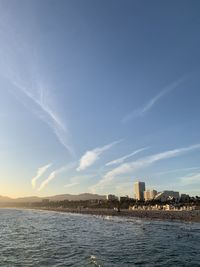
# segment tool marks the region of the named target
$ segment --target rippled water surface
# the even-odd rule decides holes
[[[100,217],[62,213],[39,211],[7,209],[0,209],[0,266],[121,266],[200,266],[200,224],[190,224],[174,222],[163,222],[124,218]]]

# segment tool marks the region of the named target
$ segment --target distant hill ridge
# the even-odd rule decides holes
[[[0,200],[1,204],[3,202],[40,202],[44,199],[48,199],[52,201],[59,201],[68,200],[72,201],[89,200],[95,200],[93,199],[101,200],[106,199],[106,196],[104,195],[93,194],[87,193],[84,193],[76,195],[68,194],[64,194],[52,196],[42,197],[33,196],[20,198],[12,198],[4,196],[0,196]]]

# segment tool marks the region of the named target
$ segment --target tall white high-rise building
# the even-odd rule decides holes
[[[135,197],[136,200],[144,200],[144,199],[145,183],[143,182],[138,181],[134,183],[134,187]]]

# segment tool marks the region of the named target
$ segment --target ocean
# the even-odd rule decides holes
[[[182,267],[187,266],[200,266],[200,223],[188,223],[176,222],[143,220],[132,218],[109,217],[63,213],[46,211],[11,209],[0,209],[0,266],[110,266],[116,267],[133,266],[178,266]]]

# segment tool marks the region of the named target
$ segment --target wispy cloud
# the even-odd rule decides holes
[[[180,178],[181,183],[185,184],[184,185],[196,184],[198,183],[199,185],[200,181],[200,173],[192,173],[190,174]]]
[[[28,88],[23,81],[19,80],[19,78],[14,78],[10,80],[15,87],[15,88],[19,90],[35,104],[39,107],[43,114],[39,113],[37,113],[40,119],[41,119],[50,126],[60,143],[69,151],[71,155],[74,155],[74,151],[72,147],[69,143],[68,136],[69,135],[66,126],[58,115],[55,110],[52,109],[48,103],[49,93],[49,92],[45,87],[40,84],[33,90],[27,89]],[[37,95],[33,93],[33,92],[37,91],[38,93]]]
[[[153,108],[156,103],[167,94],[169,93],[178,87],[185,79],[185,77],[178,80],[167,86],[151,99],[142,107],[138,109],[134,110],[125,116],[122,120],[123,123],[125,123],[137,117],[141,117],[142,116],[146,113]]]
[[[86,151],[84,155],[81,158],[79,162],[79,168],[78,166],[77,171],[81,171],[84,170],[95,163],[99,158],[102,153],[108,150],[118,143],[122,142],[122,140],[118,140],[120,141],[116,141],[101,147],[99,147],[89,151]]]
[[[108,166],[120,164],[122,163],[127,159],[143,151],[148,149],[150,147],[147,147],[143,148],[136,150],[133,152],[127,155],[120,158],[114,160],[107,163],[106,166]]]
[[[71,163],[70,163],[67,165],[63,166],[56,170],[55,170],[52,172],[50,174],[47,178],[47,179],[44,180],[39,187],[38,190],[39,191],[43,190],[51,181],[57,177],[57,175],[58,175],[73,168],[75,163],[73,162]]]
[[[44,78],[46,81],[46,70],[42,70],[42,64],[38,64],[38,62],[42,62],[42,57],[39,46],[33,42],[35,32],[26,31],[25,27],[22,32],[14,22],[13,14],[1,7],[5,14],[6,20],[0,20],[0,39],[2,40],[0,54],[1,61],[0,62],[1,71],[0,75],[14,86],[8,88],[11,90],[19,100],[21,100],[25,106],[33,111],[36,105],[37,107],[37,116],[47,124],[56,136],[59,142],[68,150],[71,155],[74,155],[74,151],[69,141],[69,132],[68,128],[56,111],[55,106],[52,102],[52,97],[50,93],[50,88],[47,83],[43,83]],[[30,104],[32,100],[32,106]]]
[[[67,184],[66,184],[63,186],[67,188],[72,187],[76,185],[84,185],[88,183],[90,181],[88,180],[94,179],[97,175],[97,174],[95,171],[94,174],[87,174],[75,176],[73,176],[69,178],[68,179]]]
[[[183,168],[171,170],[168,170],[161,172],[154,173],[153,176],[163,175],[173,173],[185,172],[193,170],[199,170],[200,168],[200,167],[190,167],[186,168]]]
[[[136,170],[144,168],[152,164],[161,160],[167,159],[175,157],[180,156],[188,152],[193,151],[197,149],[200,149],[200,144],[197,144],[186,147],[172,150],[171,150],[156,154],[146,157],[139,159],[139,160],[128,163],[121,164],[121,165],[106,173],[103,177],[97,184],[93,186],[93,189],[103,188],[104,187],[114,179],[118,176],[130,173],[134,173]]]
[[[38,189],[38,191],[40,191],[46,187],[50,181],[54,179],[55,178],[57,173],[55,172],[57,171],[53,171],[48,177],[47,179],[43,181]]]
[[[63,186],[66,188],[70,188],[75,186],[79,184],[78,182],[73,182],[75,183],[70,183]]]
[[[87,174],[81,175],[73,176],[69,179],[68,180],[69,183],[79,183],[79,184],[84,181],[84,182],[90,180],[92,178],[96,177],[96,172],[92,173],[94,174],[89,173],[91,174]]]
[[[37,172],[36,176],[32,178],[31,183],[33,188],[37,187],[36,186],[36,181],[50,168],[51,164],[47,164],[47,165],[40,167]]]

